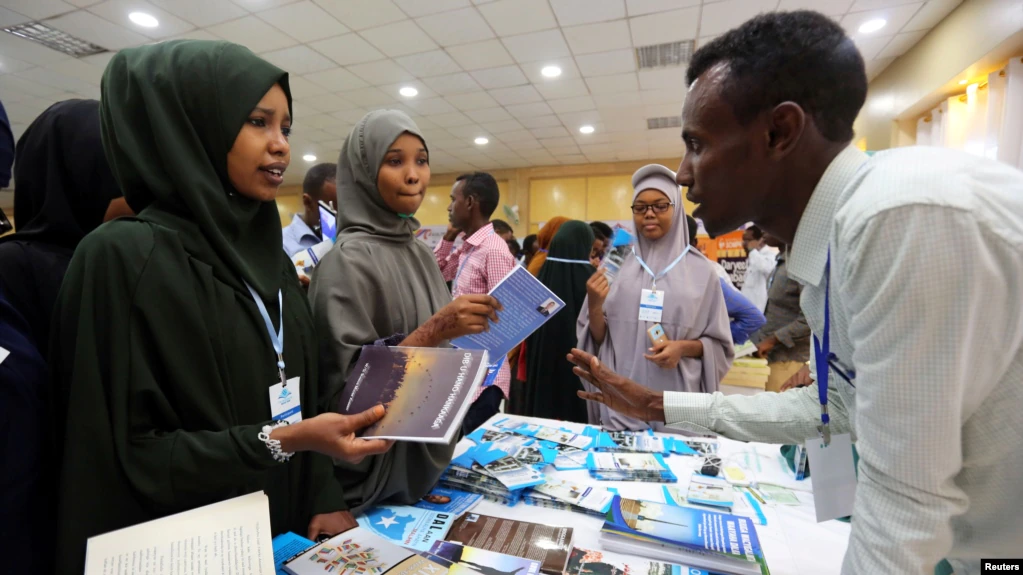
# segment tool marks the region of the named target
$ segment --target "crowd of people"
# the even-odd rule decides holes
[[[356,433],[383,417],[384,407],[344,416],[338,400],[363,345],[437,346],[490,328],[502,307],[489,293],[516,265],[523,265],[566,304],[500,364],[493,383],[477,392],[462,428],[467,433],[500,411],[622,428],[717,433],[744,440],[798,443],[818,433],[821,403],[831,405],[821,433],[854,433],[861,458],[847,573],[923,573],[945,558],[957,569],[981,556],[1005,554],[1020,542],[1019,506],[1004,499],[1023,474],[1018,438],[1023,387],[1019,290],[1023,284],[1023,175],[991,162],[938,151],[896,151],[870,160],[848,144],[867,87],[862,59],[839,25],[813,12],[762,15],[700,48],[688,70],[682,137],[687,150],[677,173],[661,165],[646,165],[632,175],[634,248],[612,279],[601,266],[614,234],[605,223],[553,218],[519,246],[506,222],[491,219],[501,199],[495,179],[485,172],[465,173],[450,189],[450,229],[433,251],[415,237],[416,215],[430,181],[429,142],[404,112],[378,109],[362,117],[343,144],[338,163],[310,169],[303,190],[303,209],[283,231],[274,200],[290,160],[291,100],[287,72],[228,42],[174,41],[118,51],[103,74],[101,101],[63,101],[42,112],[16,143],[16,233],[0,241],[0,368],[4,392],[4,543],[20,549],[6,559],[15,573],[81,573],[87,537],[257,490],[268,493],[273,531],[332,535],[354,525],[353,513],[379,502],[414,503],[427,493],[451,460],[455,445],[363,440]],[[695,221],[681,209],[683,185],[711,235],[754,221],[745,238],[751,266],[741,294],[695,246]],[[771,367],[771,390],[808,384],[805,389],[740,398],[717,393],[738,344],[749,338]],[[337,238],[304,288],[288,255],[321,242],[319,202],[337,204]],[[942,229],[951,240],[935,268],[925,231]],[[299,398],[300,412],[285,412],[278,399],[283,388]],[[832,389],[830,404],[817,393]]]

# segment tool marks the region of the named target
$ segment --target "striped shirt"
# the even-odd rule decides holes
[[[435,248],[434,253],[445,281],[452,281],[452,295],[488,294],[517,265],[505,241],[494,232],[493,225],[489,223],[464,240],[464,244],[452,252],[453,242],[442,240]],[[506,360],[504,361],[496,377],[494,385],[498,386],[508,399],[510,391],[510,370]],[[474,400],[483,392],[481,387]],[[496,361],[500,358],[490,358],[491,363]]]

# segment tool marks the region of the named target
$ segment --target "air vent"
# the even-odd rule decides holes
[[[647,120],[648,130],[654,130],[668,128],[681,128],[681,116],[668,116],[666,117],[648,118]]]
[[[87,56],[107,51],[104,48],[38,22],[31,22],[5,28],[3,30],[14,35],[30,40],[74,57]]]
[[[644,69],[679,66],[686,64],[690,61],[694,51],[695,44],[693,40],[684,41],[639,47],[635,49],[639,68]]]

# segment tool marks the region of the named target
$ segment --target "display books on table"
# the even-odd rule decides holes
[[[466,513],[454,523],[446,540],[468,546],[535,560],[541,562],[541,571],[549,575],[560,575],[564,570],[572,544],[573,528],[546,525],[512,520],[471,513]]]
[[[592,478],[605,481],[632,481],[668,483],[677,481],[677,477],[668,467],[660,453],[649,454],[645,453],[589,453],[586,465]]]
[[[542,440],[583,450],[588,449],[592,446],[594,438],[562,429],[536,424],[530,424],[516,419],[503,419],[492,424],[501,430]]]
[[[609,510],[614,494],[604,488],[585,485],[560,479],[547,478],[545,483],[533,487],[532,490],[561,501],[575,507],[603,514]]]
[[[671,448],[664,438],[653,435],[647,432],[623,431],[612,431],[610,432],[601,432],[597,439],[596,449],[600,451],[634,452],[645,453],[659,453],[666,454],[671,452]]]
[[[640,560],[631,557],[627,558],[613,553],[576,548],[573,548],[565,571],[566,575],[719,575],[719,574],[685,565],[681,565]]]
[[[666,561],[690,564],[696,567],[736,575],[770,575],[753,522],[749,518],[689,507],[681,507],[615,497],[599,537],[603,547],[611,551],[640,555]]]
[[[731,508],[735,499],[733,487],[726,479],[694,473],[691,478],[686,499],[689,503]]]
[[[302,553],[315,544],[315,542],[291,532],[275,536],[272,541],[274,562],[277,575],[287,575],[283,568],[284,563],[294,557]]]
[[[413,506],[436,512],[446,513],[456,517],[475,507],[482,498],[482,495],[441,487],[436,487]]]
[[[756,525],[767,525],[767,518],[761,505],[752,494],[738,489],[732,505],[727,511],[731,514],[750,518]],[[686,498],[678,487],[672,486],[662,486],[665,501],[668,505],[689,506],[695,504]],[[726,509],[718,506],[717,510],[722,511]]]
[[[445,566],[451,575],[539,575],[541,564],[537,561],[445,541],[439,541],[431,548],[429,558],[433,561]]]
[[[356,414],[380,404],[387,405],[387,413],[381,420],[364,430],[363,436],[414,442],[435,443],[449,443],[458,431],[478,388],[486,375],[488,356],[485,351],[474,351],[445,348],[427,348],[364,346],[359,358],[346,383],[340,404],[341,414]]]
[[[489,293],[500,302],[502,309],[497,312],[499,321],[495,323],[491,322],[488,330],[481,333],[457,338],[450,342],[457,348],[489,351],[491,358],[500,358],[505,356],[564,307],[565,303],[522,266],[516,266]]]
[[[443,575],[446,571],[445,567],[386,540],[361,527],[357,527],[315,545],[299,555],[285,562],[283,569],[290,575],[371,575],[421,573],[430,573],[434,575]]]
[[[443,540],[456,516],[452,513],[433,511],[411,506],[381,505],[367,510],[356,518],[359,525],[375,534],[401,546],[416,551],[428,551],[435,541]]]
[[[454,464],[450,465],[441,476],[439,485],[444,488],[460,490],[479,495],[494,502],[507,505],[513,505],[521,499],[523,490],[517,490],[513,491],[496,479],[490,476],[484,469],[482,465],[472,462],[469,467],[464,467]]]

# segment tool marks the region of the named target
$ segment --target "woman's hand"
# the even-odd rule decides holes
[[[379,421],[386,412],[383,406],[379,405],[361,413],[353,415],[343,415],[335,413],[325,413],[289,426],[280,427],[273,430],[270,437],[281,441],[281,448],[283,452],[315,451],[336,459],[341,459],[351,463],[357,463],[367,456],[384,453],[390,449],[394,442],[380,439],[362,439],[355,436],[357,432]]]
[[[477,334],[489,330],[489,322],[499,322],[497,311],[503,309],[495,298],[489,295],[464,295],[458,297],[435,314],[428,322],[436,336],[438,342],[463,336]]]
[[[702,354],[702,343],[697,340],[677,340],[675,341],[664,341],[656,343],[650,350],[652,353],[644,355],[644,358],[653,362],[660,367],[666,369],[674,369],[682,358],[687,357],[700,357]]]
[[[333,536],[353,528],[357,526],[357,522],[350,512],[346,511],[339,511],[337,512],[315,515],[312,519],[308,527],[307,534],[307,538],[315,542],[320,535],[324,535]]]
[[[586,291],[589,298],[589,304],[592,309],[598,308],[602,309],[607,296],[610,290],[610,284],[608,281],[603,268],[599,268],[586,282]]]

